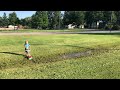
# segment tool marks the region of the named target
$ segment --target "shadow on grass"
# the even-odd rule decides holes
[[[10,54],[22,56],[24,57],[23,60],[28,60],[28,56],[27,58],[26,55],[17,53],[9,52],[0,52],[1,53]]]
[[[78,48],[83,48],[87,49],[91,49],[93,48],[88,48],[79,46],[73,45],[60,45],[63,46],[71,47],[75,48],[73,47]]]
[[[0,52],[0,53],[11,54],[15,55],[26,56],[23,54],[16,53],[10,52]]]

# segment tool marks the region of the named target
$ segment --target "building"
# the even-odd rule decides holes
[[[76,26],[77,25],[69,24],[68,27],[68,29],[74,29]]]
[[[80,25],[79,28],[82,29],[84,28],[84,25]]]
[[[18,29],[18,26],[9,25],[8,28],[13,29]]]

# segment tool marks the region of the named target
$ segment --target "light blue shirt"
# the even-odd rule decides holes
[[[25,48],[28,49],[29,49],[30,45],[29,44],[25,44]]]

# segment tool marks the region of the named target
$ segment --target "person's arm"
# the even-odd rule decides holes
[[[24,48],[26,48],[25,44],[24,43]]]

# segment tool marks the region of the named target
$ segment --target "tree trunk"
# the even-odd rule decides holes
[[[15,24],[14,26],[14,31],[15,29]]]

